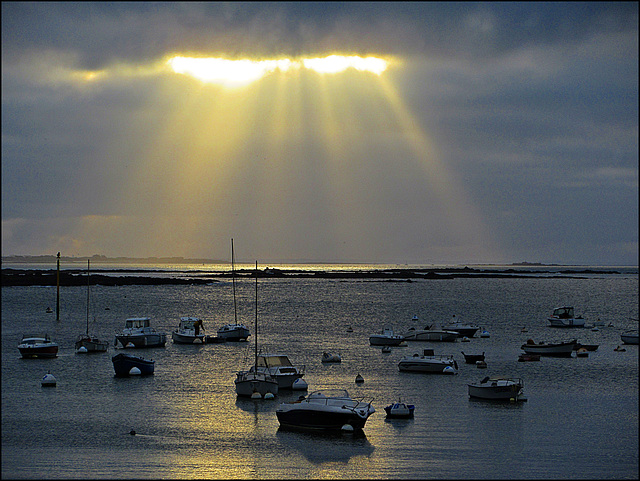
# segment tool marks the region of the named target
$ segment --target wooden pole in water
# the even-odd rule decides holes
[[[57,277],[56,275],[57,283],[57,291],[56,312],[56,321],[60,321],[60,309],[59,305],[60,295],[60,252],[58,252],[57,255]]]

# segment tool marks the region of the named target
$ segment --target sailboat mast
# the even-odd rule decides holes
[[[231,240],[232,256],[231,261],[232,259],[232,281],[233,289],[234,311],[234,323],[236,324],[238,323],[237,318],[236,292],[235,277],[234,256],[234,254],[233,237]]]
[[[57,287],[56,308],[56,321],[60,321],[60,265],[60,252],[58,252],[57,255],[57,266],[56,283]]]
[[[255,357],[254,364],[256,368],[256,372],[257,374],[258,351],[258,264],[256,260],[255,277],[256,275],[255,288],[255,347],[254,351],[255,353]]]
[[[87,265],[87,302],[86,323],[86,331],[87,337],[89,334],[89,316],[90,294],[90,284],[89,280],[90,274],[90,261],[88,258]]]

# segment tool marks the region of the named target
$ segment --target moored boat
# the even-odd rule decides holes
[[[454,314],[451,322],[443,326],[443,330],[444,329],[448,331],[454,331],[458,333],[458,337],[473,337],[480,327],[474,324],[460,321],[456,319]]]
[[[121,334],[117,334],[115,344],[120,343],[122,347],[126,347],[132,345],[137,348],[152,347],[163,347],[166,343],[166,333],[157,331],[150,326],[150,317],[136,317],[127,319],[125,323],[125,327]]]
[[[638,330],[631,330],[625,332],[621,334],[621,339],[624,344],[633,344],[638,345],[639,343],[639,334]]]
[[[416,329],[412,327],[403,335],[405,340],[410,341],[420,341],[443,342],[455,342],[458,337],[458,332],[444,329],[434,329],[430,326],[428,326],[423,329]]]
[[[276,354],[266,354],[258,355],[256,365],[250,368],[250,372],[264,373],[269,375],[277,381],[279,389],[291,389],[294,382],[298,379],[304,377],[305,365],[297,366],[293,365],[288,356],[284,354],[278,353]]]
[[[329,390],[315,391],[306,396],[294,401],[280,404],[276,410],[276,416],[282,428],[313,430],[339,430],[343,429],[362,430],[367,420],[376,411],[370,402],[364,402],[363,398],[353,399],[346,390],[327,389]]]
[[[440,355],[435,355],[433,349],[424,349],[423,355],[415,354],[411,356],[404,356],[400,361],[398,365],[399,371],[403,372],[434,373],[443,374],[448,373],[455,374],[458,369],[457,363],[452,356]]]
[[[517,401],[524,400],[523,385],[522,379],[518,378],[512,378],[497,376],[486,377],[477,383],[468,384],[468,393],[471,398],[484,399],[484,400]]]
[[[465,354],[462,350],[461,352],[464,356],[466,364],[476,364],[476,362],[481,361],[485,361],[485,353],[479,354]]]
[[[220,340],[233,342],[238,341],[246,341],[250,334],[249,329],[243,324],[238,322],[237,315],[236,289],[235,286],[235,264],[233,238],[231,240],[231,256],[232,276],[234,315],[234,322],[226,324],[221,327],[217,330],[217,336]]]
[[[574,307],[568,306],[554,308],[552,315],[547,318],[551,327],[585,327],[585,320],[580,316],[575,317],[574,312]]]
[[[201,330],[201,328],[204,332],[204,328],[202,324],[202,320],[196,317],[181,317],[178,328],[172,332],[172,339],[174,343],[185,344],[203,344],[205,341],[205,334]]]
[[[404,337],[400,335],[396,335],[391,327],[385,326],[381,332],[375,334],[371,334],[369,338],[371,346],[398,346],[404,341]]]
[[[321,361],[324,363],[340,363],[341,361],[341,356],[337,354],[332,354],[328,352],[323,352]]]
[[[384,409],[387,415],[386,418],[413,418],[414,416],[415,405],[406,403],[400,400],[397,402],[384,407]]]
[[[47,333],[44,337],[23,337],[18,347],[19,350],[23,358],[52,358],[57,357],[58,349],[58,343],[52,342]]]
[[[90,261],[87,259],[87,299],[86,322],[86,332],[78,336],[75,345],[76,352],[85,352],[89,353],[94,352],[106,352],[108,348],[109,342],[105,340],[101,340],[96,336],[89,333],[90,291],[90,283],[89,279],[90,271]]]
[[[150,375],[154,373],[155,361],[145,359],[141,357],[123,353],[120,353],[112,357],[112,361],[116,377],[126,377],[131,375],[132,369],[136,368],[140,371],[140,375]]]
[[[571,340],[558,343],[548,343],[541,342],[537,344],[530,338],[526,343],[521,346],[522,350],[529,354],[538,354],[543,356],[564,357],[571,357],[577,342],[576,338]]]

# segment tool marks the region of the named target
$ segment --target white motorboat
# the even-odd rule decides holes
[[[330,390],[315,391],[306,396],[294,401],[280,404],[276,410],[276,416],[282,428],[314,430],[340,430],[344,429],[355,430],[362,430],[367,420],[375,410],[370,401],[365,403],[363,398],[353,399],[346,390],[328,389]]]
[[[340,363],[341,361],[341,356],[337,354],[332,354],[328,352],[323,352],[321,361],[324,363]]]
[[[528,354],[538,354],[543,356],[564,357],[571,357],[577,343],[576,339],[571,340],[558,343],[548,343],[541,342],[537,344],[530,338],[526,343],[521,346],[521,349],[525,351]]]
[[[551,327],[585,327],[585,320],[580,316],[575,317],[574,312],[574,307],[566,306],[564,307],[559,307],[554,309],[552,315],[548,319]]]
[[[631,330],[625,332],[621,334],[621,339],[624,344],[633,344],[638,345],[639,343],[639,334],[638,330]]]
[[[468,392],[470,397],[475,398],[489,400],[504,400],[508,401],[513,400],[515,401],[524,400],[523,387],[523,381],[519,378],[512,378],[497,376],[492,377],[486,377],[477,383],[468,384]]]
[[[412,327],[403,335],[404,339],[408,341],[423,341],[440,342],[438,341],[447,342],[455,342],[458,337],[458,332],[449,330],[439,329],[432,329],[430,325],[424,328],[426,329],[416,329]]]
[[[205,334],[200,330],[204,331],[202,320],[196,317],[181,317],[178,328],[172,332],[172,339],[174,343],[183,344],[205,344]]]
[[[234,382],[237,395],[255,397],[259,396],[263,399],[267,394],[276,396],[280,387],[278,381],[268,371],[257,369],[259,361],[258,352],[258,305],[257,301],[258,295],[258,266],[256,261],[255,276],[256,274],[255,293],[256,298],[255,307],[255,333],[254,356],[254,365],[248,370],[237,372],[237,376]]]
[[[128,318],[125,323],[125,327],[121,334],[116,335],[115,345],[120,343],[123,348],[132,345],[137,348],[150,347],[163,347],[166,343],[166,333],[156,331],[156,329],[151,327],[149,317]]]
[[[458,337],[473,337],[480,327],[471,323],[464,322],[456,320],[454,315],[452,321],[444,326],[443,325],[443,329],[450,331],[454,331],[458,333]]]
[[[400,361],[398,365],[400,372],[437,373],[443,374],[450,373],[457,373],[458,366],[452,355],[435,355],[433,349],[425,349],[422,355],[416,353],[411,356],[404,356]]]
[[[404,337],[400,335],[395,335],[392,328],[387,326],[379,333],[373,334],[369,336],[370,345],[375,346],[383,346],[387,345],[392,346],[398,346],[404,341]]]
[[[281,354],[263,354],[257,356],[256,366],[250,368],[250,371],[256,371],[257,365],[257,372],[269,374],[272,377],[277,380],[279,389],[291,389],[294,382],[298,379],[304,377],[305,366],[294,366],[287,355]]]
[[[218,339],[225,341],[246,341],[250,334],[249,329],[243,324],[238,322],[237,315],[236,290],[235,287],[235,265],[234,254],[233,239],[231,239],[231,247],[232,253],[231,257],[232,273],[233,298],[234,302],[234,322],[224,325],[218,329],[217,334]]]
[[[52,342],[48,335],[44,337],[23,337],[18,347],[19,350],[23,358],[52,358],[57,357],[58,349],[58,343]]]
[[[76,352],[106,352],[108,348],[109,342],[101,339],[94,335],[90,335],[89,330],[90,296],[90,260],[87,260],[87,298],[86,321],[86,332],[78,336],[75,345]]]

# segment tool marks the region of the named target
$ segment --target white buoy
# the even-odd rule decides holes
[[[264,399],[274,399],[275,397],[274,393],[268,392],[264,395]]]
[[[141,375],[141,372],[139,368],[134,366],[134,367],[131,368],[129,372],[130,375]]]
[[[55,377],[49,371],[43,378],[41,382],[42,386],[45,387],[55,387],[57,383],[57,381]]]
[[[130,343],[127,343],[125,347],[128,348],[135,348],[135,346],[132,342],[128,342]]]
[[[480,333],[480,337],[483,338],[489,338],[490,336],[489,332],[485,330],[484,330]]]
[[[258,391],[254,391],[251,395],[251,399],[261,399],[262,397],[262,396]]]
[[[201,344],[203,343],[201,339],[199,338],[195,338],[193,342],[195,344]]]
[[[456,373],[455,369],[451,366],[446,366],[443,370],[443,374],[454,374]]]
[[[300,378],[297,378],[292,384],[292,389],[295,390],[307,390],[308,388],[308,384],[304,379]]]
[[[342,431],[349,432],[353,432],[354,430],[353,426],[349,425],[350,424],[346,424],[341,427]]]
[[[461,340],[461,342],[470,342],[470,340],[467,336],[463,336]]]
[[[87,353],[88,351],[86,347],[85,346],[81,346],[77,351],[77,353]]]

